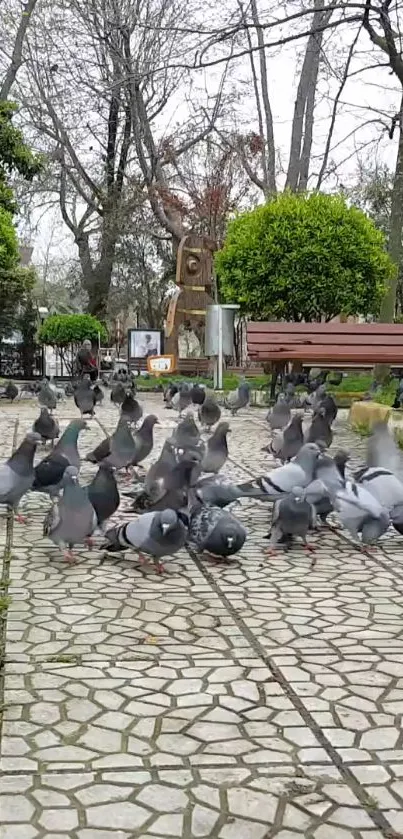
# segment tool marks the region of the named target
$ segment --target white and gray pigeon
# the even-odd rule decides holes
[[[389,527],[389,513],[368,490],[353,481],[347,481],[345,486],[337,492],[334,504],[342,524],[349,532],[353,539],[359,542],[359,534],[361,534],[362,546],[374,545]]]
[[[258,478],[254,481],[238,485],[238,489],[242,491],[243,495],[250,497],[255,497],[263,499],[274,500],[288,494],[297,486],[304,488],[313,480],[316,465],[320,452],[319,448],[316,444],[308,443],[302,446],[294,460],[280,467],[273,470],[266,476]]]
[[[90,539],[98,524],[96,512],[89,499],[88,492],[78,484],[78,470],[73,466],[68,466],[65,471],[63,479],[64,487],[62,495],[55,505],[51,507],[45,518],[42,532],[64,551],[64,557],[67,561],[74,562],[75,558],[72,550],[76,544],[86,544],[90,546]]]
[[[314,551],[314,547],[307,542],[307,532],[316,525],[316,515],[314,506],[307,500],[305,489],[296,485],[287,496],[276,501],[273,508],[273,514],[270,532],[265,538],[269,539],[270,545],[266,552],[269,554],[273,553],[278,545],[290,546],[295,537],[300,537],[306,550]]]
[[[212,435],[209,438],[207,442],[207,449],[202,461],[201,468],[203,472],[212,473],[218,473],[225,463],[228,456],[227,436],[231,429],[228,422],[223,421],[219,423]]]
[[[171,402],[172,407],[179,412],[179,417],[192,403],[192,399],[191,390],[190,386],[186,383],[181,383],[177,392],[173,396]]]
[[[207,553],[214,559],[226,559],[241,550],[247,537],[247,532],[244,526],[229,512],[217,506],[206,506],[197,503],[189,513],[189,543],[194,546],[199,553]]]
[[[22,523],[26,520],[17,512],[20,501],[24,494],[31,488],[34,478],[34,469],[33,462],[36,449],[41,440],[40,435],[33,432],[28,432],[21,444],[7,461],[0,466],[0,504],[12,508],[16,516],[17,521]]]
[[[198,418],[202,425],[204,430],[209,431],[213,425],[220,421],[221,414],[221,410],[215,399],[212,395],[207,395],[202,405],[198,411]]]
[[[60,429],[59,424],[46,407],[41,407],[40,416],[36,419],[33,425],[33,431],[41,436],[42,442],[44,445],[48,441],[52,441],[60,436]]]
[[[49,383],[45,377],[42,381],[40,389],[38,393],[38,401],[40,406],[48,408],[51,411],[55,409],[57,404],[57,399],[56,395],[49,385]]]
[[[141,561],[144,561],[144,555],[152,558],[157,573],[162,573],[164,569],[161,560],[165,557],[172,556],[185,545],[187,537],[187,516],[171,509],[166,509],[161,511],[147,512],[138,517],[135,521],[128,522],[107,531],[105,535],[107,541],[102,545],[102,549],[109,553],[115,553],[130,549],[137,552]]]
[[[288,424],[291,418],[291,410],[284,393],[279,393],[277,400],[273,407],[271,408],[266,416],[266,419],[272,431],[284,429]]]
[[[224,403],[226,408],[228,408],[233,416],[241,409],[248,406],[250,401],[250,385],[243,379],[236,390],[230,391]]]

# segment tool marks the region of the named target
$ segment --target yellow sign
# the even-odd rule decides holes
[[[162,355],[160,356],[149,356],[147,359],[147,366],[148,372],[156,376],[166,375],[174,372],[175,368],[175,355]]]

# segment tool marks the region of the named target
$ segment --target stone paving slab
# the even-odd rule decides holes
[[[8,527],[0,517],[0,544],[4,551],[4,581],[11,597],[5,635],[4,699],[0,788],[0,839],[192,839],[209,835],[212,839],[291,839],[302,836],[313,839],[400,839],[403,835],[403,749],[401,723],[403,709],[402,540],[389,534],[372,557],[361,555],[343,534],[326,531],[312,538],[318,547],[315,568],[301,548],[268,560],[263,554],[270,516],[269,504],[244,502],[235,510],[250,532],[247,544],[229,567],[216,566],[183,550],[168,564],[166,577],[158,577],[152,568],[140,568],[134,556],[101,564],[99,551],[80,550],[76,566],[68,567],[40,531],[49,501],[32,492],[23,503],[30,524]],[[274,462],[260,451],[268,436],[263,411],[251,410],[231,420],[230,457],[225,472],[240,482],[272,468]],[[38,412],[34,401],[0,409],[0,457],[10,454],[17,410],[19,440]],[[160,415],[152,460],[175,423],[171,413],[163,409],[161,397],[148,396],[145,410]],[[352,448],[354,468],[363,457],[364,445],[339,422],[334,446]],[[79,441],[82,455],[102,440],[103,430],[93,419]],[[110,432],[116,423],[117,411],[109,405],[102,409],[102,427]],[[63,428],[77,412],[71,400],[58,409]],[[81,475],[84,482],[92,478],[97,467],[84,462]],[[125,501],[115,520],[127,518]]]

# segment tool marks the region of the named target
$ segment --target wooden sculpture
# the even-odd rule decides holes
[[[193,329],[199,340],[204,351],[204,336],[206,312],[206,307],[214,302],[213,297],[213,253],[216,245],[210,237],[190,234],[182,238],[178,249],[176,271],[176,280],[177,288],[170,302],[167,315],[165,333],[165,352],[178,357],[178,333],[180,325]]]

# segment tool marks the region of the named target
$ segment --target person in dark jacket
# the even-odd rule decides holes
[[[86,374],[90,376],[91,381],[96,381],[98,377],[98,371],[97,360],[92,351],[92,345],[89,339],[83,341],[82,345],[78,351],[76,357],[76,368],[77,374],[80,378]]]

